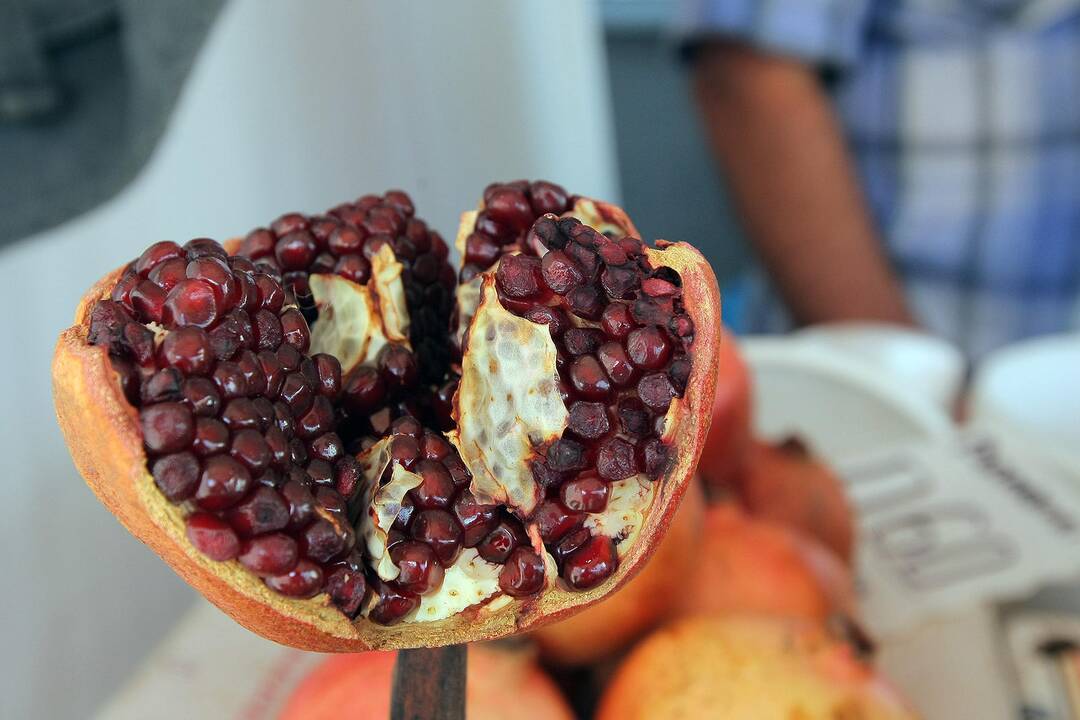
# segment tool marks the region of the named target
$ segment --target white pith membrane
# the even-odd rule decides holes
[[[323,353],[334,355],[340,361],[343,377],[358,366],[373,363],[379,350],[389,342],[411,346],[409,342],[409,318],[402,275],[403,268],[389,245],[383,245],[371,259],[371,278],[365,286],[337,275],[314,274],[309,277],[309,284],[320,316],[311,329],[310,354]]]
[[[469,488],[479,502],[505,506],[521,518],[530,516],[544,497],[532,474],[529,464],[566,430],[569,413],[559,390],[556,346],[546,327],[513,314],[501,305],[495,285],[496,264],[457,289],[459,304],[470,293],[476,298],[458,337],[466,343],[453,415],[458,428],[445,434],[460,454],[473,479]],[[389,247],[383,247],[372,261],[372,281],[365,287],[334,275],[312,275],[309,280],[320,314],[312,329],[311,353],[326,352],[340,358],[344,375],[357,366],[373,363],[378,350],[389,341],[407,344],[408,318],[400,267]],[[400,575],[387,550],[387,537],[409,491],[423,483],[421,476],[391,462],[389,449],[392,438],[386,437],[357,457],[363,476],[357,501],[363,508],[354,527],[369,566],[386,582]],[[418,606],[402,618],[403,623],[443,621],[470,608],[479,613],[492,613],[519,599],[503,594],[498,583],[503,565],[485,561],[474,548],[462,548],[437,589],[420,596]],[[641,474],[609,484],[608,504],[602,512],[586,514],[583,525],[592,534],[612,538],[620,561],[630,550],[652,508],[659,484]],[[546,550],[535,522],[522,521],[533,547],[545,563],[545,588],[573,592],[559,576],[555,558]],[[620,235],[626,228],[605,221],[592,201],[579,199],[570,215]],[[377,594],[368,594],[360,616],[367,616],[378,601]],[[573,325],[595,327],[599,325],[568,314]],[[677,412],[682,400],[675,398],[665,418]],[[463,226],[470,215],[474,225],[476,212],[463,215]],[[672,439],[667,431],[661,440],[669,444]]]

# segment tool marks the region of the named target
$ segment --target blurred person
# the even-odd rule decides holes
[[[1063,330],[1076,323],[1080,282],[1080,69],[1080,2],[1031,0],[685,0],[678,27],[693,68],[694,89],[709,140],[742,225],[766,272],[752,272],[748,285],[747,324],[755,331],[778,331],[797,324],[858,320],[920,325],[955,342],[972,357],[1027,336]]]
[[[460,212],[475,205],[490,180],[545,176],[589,195],[617,199],[601,26],[589,3],[552,4],[545,0],[422,2],[247,0],[0,0],[0,304],[7,347],[0,355],[0,458],[8,481],[0,484],[0,544],[8,560],[0,609],[0,718],[87,718],[136,671],[197,595],[156,556],[133,539],[91,493],[74,469],[53,414],[48,371],[57,335],[70,325],[79,299],[94,282],[159,239],[234,238],[286,211],[316,212],[363,194],[400,186],[411,194],[420,214],[445,237],[454,237]],[[154,715],[186,716],[181,706]]]

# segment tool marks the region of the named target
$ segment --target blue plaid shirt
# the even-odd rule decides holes
[[[1080,0],[689,0],[683,5],[679,30],[688,41],[724,35],[822,67],[865,188],[865,192],[892,263],[904,283],[912,309],[924,326],[953,340],[974,357],[1013,340],[1077,326],[1080,313]],[[787,323],[786,312],[759,274],[748,301],[751,325],[757,330],[776,330]]]

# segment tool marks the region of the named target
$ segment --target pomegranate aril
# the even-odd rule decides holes
[[[241,547],[238,561],[248,569],[261,576],[278,575],[289,572],[295,567],[299,558],[299,554],[296,541],[287,535],[280,533],[273,533],[246,540]]]
[[[239,291],[232,270],[226,261],[212,256],[205,256],[190,261],[186,267],[186,277],[190,279],[197,279],[207,281],[216,292],[219,306],[223,310],[233,306],[238,299]]]
[[[462,543],[464,547],[476,547],[496,526],[498,506],[494,505],[480,504],[471,493],[466,491],[461,493],[454,502],[453,507],[454,514],[462,529]]]
[[[575,261],[561,250],[554,250],[544,255],[541,262],[542,274],[546,285],[554,292],[560,295],[564,295],[584,282],[586,277]]]
[[[212,514],[201,512],[195,512],[186,519],[186,536],[193,546],[209,558],[216,561],[225,561],[233,559],[240,553],[240,541],[233,529],[226,523]]]
[[[672,349],[671,344],[664,331],[656,326],[648,326],[634,330],[629,333],[626,342],[627,353],[634,364],[641,368],[654,370],[664,367],[670,358]]]
[[[181,452],[160,457],[153,463],[151,472],[157,487],[168,500],[175,503],[188,499],[193,495],[198,484],[200,472],[199,462],[191,452]]]
[[[402,620],[420,604],[419,597],[408,593],[395,587],[392,583],[384,582],[377,578],[372,579],[372,588],[379,598],[369,611],[368,618],[374,622],[384,625],[393,625]]]
[[[628,299],[639,284],[640,278],[638,271],[630,266],[607,266],[601,273],[599,282],[610,299]]]
[[[597,352],[597,357],[607,374],[616,385],[625,386],[631,383],[637,376],[637,372],[627,353],[621,344],[616,341],[610,341],[602,345]]]
[[[497,564],[501,564],[506,561],[510,554],[518,545],[521,538],[516,528],[508,520],[502,520],[491,531],[482,538],[476,546],[478,554],[486,561]]]
[[[228,521],[241,537],[250,537],[284,529],[288,524],[290,519],[288,506],[280,494],[272,488],[261,484],[253,493],[227,512]]]
[[[367,586],[362,569],[349,567],[344,565],[335,568],[326,575],[324,588],[333,603],[349,618],[354,618],[359,611],[366,594]]]
[[[638,384],[638,395],[649,408],[658,413],[665,413],[670,405],[671,400],[676,396],[675,389],[666,373],[654,373],[643,377]]]
[[[611,381],[596,357],[589,355],[584,355],[576,358],[570,366],[568,373],[572,385],[575,391],[584,398],[591,400],[601,400],[606,398],[611,390]]]
[[[496,274],[496,283],[499,290],[508,297],[518,299],[532,298],[538,295],[540,291],[539,279],[540,275],[540,260],[535,257],[520,255],[504,255],[500,261]]]
[[[606,406],[601,403],[593,402],[577,401],[570,405],[567,428],[580,437],[591,440],[595,440],[607,434],[610,429],[610,423]]]
[[[199,328],[180,328],[167,333],[162,341],[159,351],[160,358],[166,365],[177,368],[186,375],[203,375],[210,371],[213,361],[213,356],[209,338],[206,332]]]
[[[396,435],[408,435],[419,440],[423,432],[421,424],[411,414],[397,418],[391,425],[391,430]]]
[[[607,480],[614,481],[629,478],[638,472],[634,448],[631,444],[620,438],[609,438],[601,443],[598,450],[596,464],[597,470],[601,477]]]
[[[625,303],[611,302],[604,308],[601,318],[601,324],[605,333],[610,337],[617,340],[623,340],[636,325],[632,317],[629,307]]]
[[[130,296],[135,287],[144,279],[132,270],[123,275],[111,292],[110,295],[111,300],[119,304],[123,307],[129,310],[133,309]]]
[[[222,421],[234,432],[246,428],[258,429],[260,424],[258,412],[249,398],[243,397],[230,400],[226,403],[221,416]]]
[[[453,449],[449,442],[439,435],[429,431],[424,433],[420,441],[420,450],[423,457],[432,460],[441,460],[450,455]]]
[[[230,451],[231,456],[245,465],[253,475],[259,475],[267,468],[270,462],[270,450],[265,440],[258,430],[252,429],[244,429],[235,434],[231,442]]]
[[[691,370],[691,364],[688,358],[683,357],[677,359],[672,362],[668,369],[668,374],[676,391],[676,395],[681,397],[685,391]]]
[[[560,337],[570,326],[569,319],[564,311],[560,309],[541,305],[537,305],[525,312],[524,317],[534,323],[540,324],[544,324],[548,326],[550,336],[554,339]]]
[[[173,368],[166,368],[155,373],[144,382],[141,388],[140,396],[142,404],[148,404],[181,399],[182,378],[181,372]]]
[[[187,276],[186,272],[187,264],[186,258],[176,257],[161,263],[152,269],[146,278],[163,289],[166,293]]]
[[[581,547],[567,558],[563,565],[562,576],[574,590],[585,590],[595,587],[612,575],[618,566],[618,559],[613,541],[609,538],[597,535],[592,537]]]
[[[283,270],[305,270],[310,265],[318,250],[316,242],[311,233],[303,229],[297,229],[284,233],[279,233],[279,238],[275,246],[274,252],[276,260]]]
[[[529,199],[534,214],[538,216],[548,213],[560,214],[566,211],[568,207],[568,194],[561,186],[545,181],[533,181],[529,187]]]
[[[217,242],[209,238],[194,238],[183,245],[188,261],[207,256],[227,259],[228,255],[222,246]]]
[[[165,305],[167,298],[167,292],[150,280],[143,280],[136,285],[130,294],[130,302],[141,320],[148,321],[161,322],[165,315]]]
[[[620,400],[617,406],[617,413],[619,418],[621,431],[626,435],[640,437],[647,436],[651,431],[649,411],[639,399],[631,397]]]
[[[522,232],[528,229],[534,220],[534,212],[524,192],[505,186],[490,193],[485,202],[485,212],[493,220],[515,232]]]
[[[448,471],[437,461],[423,459],[415,464],[414,472],[422,477],[422,483],[408,492],[417,507],[427,509],[448,507],[453,499],[456,488]]]
[[[548,500],[540,504],[534,514],[533,519],[541,536],[545,543],[552,543],[556,542],[569,532],[579,526],[584,521],[584,515],[579,512],[569,511],[556,501]]]
[[[432,547],[417,541],[405,541],[396,544],[390,551],[390,558],[400,571],[395,581],[399,588],[407,592],[422,595],[438,588],[443,583],[444,571]]]
[[[324,577],[322,569],[319,565],[301,558],[290,572],[265,578],[264,583],[276,592],[290,597],[303,598],[314,597],[322,588]]]
[[[640,464],[649,478],[655,480],[663,473],[667,466],[668,454],[666,445],[657,438],[652,438],[643,442],[638,451]]]
[[[333,432],[329,432],[319,436],[310,442],[308,448],[309,452],[309,456],[331,463],[335,462],[343,456],[344,452],[344,446],[339,436]]]
[[[347,544],[348,538],[345,532],[343,523],[336,523],[327,517],[323,517],[314,521],[303,530],[299,537],[299,543],[302,551],[305,556],[320,563],[324,563],[351,549]]]
[[[376,355],[376,362],[384,380],[391,389],[400,389],[411,388],[416,384],[419,372],[415,356],[405,346],[391,343],[383,346]]]
[[[564,437],[556,440],[550,445],[546,453],[547,466],[554,472],[564,472],[580,470],[587,466],[587,458],[585,449],[580,443]]]
[[[315,500],[307,486],[307,481],[302,482],[294,477],[288,480],[281,486],[280,493],[288,506],[289,514],[289,520],[288,529],[297,530],[307,525],[315,517]],[[297,473],[303,477],[303,471],[296,469]]]
[[[503,592],[512,597],[524,597],[536,594],[543,588],[545,567],[543,561],[535,551],[526,547],[518,547],[513,551],[501,570],[499,578],[499,585]]]
[[[320,353],[312,356],[312,360],[316,369],[318,382],[315,387],[318,393],[332,400],[336,398],[341,390],[341,365],[337,358],[328,354]]]
[[[575,512],[595,513],[604,510],[608,502],[609,490],[608,484],[594,475],[582,475],[563,484],[560,489],[560,499],[565,508]],[[633,447],[629,451],[633,454]]]
[[[118,302],[109,300],[102,300],[97,303],[91,312],[90,330],[88,337],[89,342],[93,344],[111,346],[121,340],[125,326],[134,321],[133,317],[123,305]]]
[[[334,487],[337,491],[346,501],[350,500],[359,489],[363,478],[361,467],[353,456],[347,455],[336,464],[334,470]]]
[[[282,313],[279,318],[282,329],[284,342],[291,346],[301,353],[307,352],[310,345],[310,332],[307,322],[298,309],[290,308]]]
[[[586,544],[592,536],[588,528],[581,528],[568,534],[561,540],[550,550],[555,561],[558,567],[561,568],[569,556]]]
[[[604,340],[603,334],[600,330],[593,328],[572,328],[567,330],[563,335],[563,343],[568,353],[572,355],[581,355],[594,352]]]
[[[590,320],[599,320],[603,309],[603,304],[598,290],[593,285],[582,285],[570,291],[565,297],[570,310],[579,317]]]
[[[180,402],[165,402],[144,407],[139,411],[144,445],[151,452],[157,454],[178,452],[186,448],[194,438],[195,422],[190,410]]]
[[[215,418],[205,417],[198,417],[195,422],[194,436],[191,445],[193,451],[202,458],[224,452],[228,448],[229,438],[229,432],[225,425]]]
[[[280,397],[288,406],[295,417],[302,416],[310,410],[314,402],[315,395],[306,378],[300,372],[294,372],[287,375],[284,380],[280,393]]]
[[[173,327],[195,326],[205,328],[211,326],[219,317],[222,307],[213,287],[209,282],[199,279],[185,279],[177,284],[168,294],[164,301],[161,318],[166,325]]]
[[[135,272],[144,277],[155,267],[169,259],[183,257],[185,252],[177,243],[170,241],[160,241],[148,247],[135,262],[134,268]]]
[[[365,366],[357,369],[346,378],[343,389],[343,403],[350,412],[361,414],[365,414],[373,410],[384,401],[386,394],[385,384],[379,372],[374,368]]]
[[[314,484],[328,486],[333,483],[333,469],[329,462],[319,459],[312,459],[307,464],[305,469]]]
[[[243,465],[229,456],[215,455],[204,460],[203,469],[194,498],[197,505],[204,510],[222,510],[235,504],[245,495],[252,483],[251,475]]]
[[[411,524],[411,531],[413,538],[430,545],[444,567],[450,566],[456,557],[461,546],[463,532],[452,514],[443,509],[429,509],[419,512]]]
[[[672,283],[657,277],[653,277],[644,280],[642,283],[642,291],[647,295],[653,297],[661,297],[674,295],[678,292],[678,288]]]
[[[251,317],[252,323],[253,338],[256,350],[273,350],[280,346],[284,336],[282,322],[276,314],[268,310],[260,309]]]
[[[469,471],[458,455],[453,454],[446,457],[442,460],[443,465],[449,472],[455,484],[459,488],[467,484],[471,481],[472,477]]]
[[[265,257],[272,254],[276,243],[276,238],[273,233],[264,228],[257,228],[249,233],[242,242],[239,249],[239,254],[255,260]]]

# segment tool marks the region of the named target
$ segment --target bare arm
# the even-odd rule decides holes
[[[695,94],[704,117],[708,138],[721,167],[743,226],[798,323],[860,319],[908,324],[912,321],[899,286],[885,260],[833,113],[814,73],[799,62],[757,52],[736,44],[718,43],[703,49],[695,74]]]

